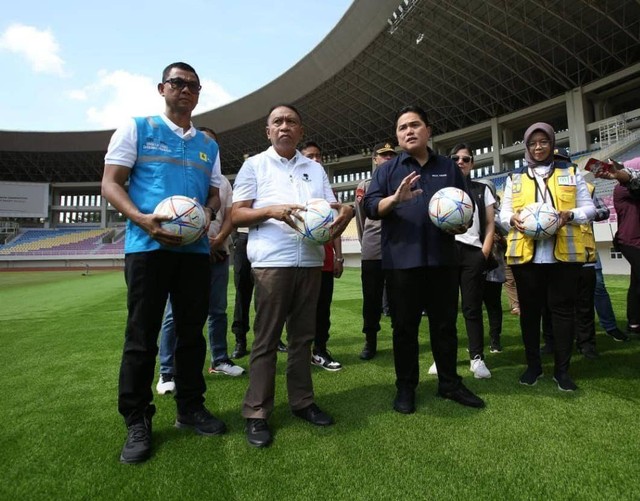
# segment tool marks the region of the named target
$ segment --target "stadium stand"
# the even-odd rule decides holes
[[[34,255],[38,256],[51,255],[61,255],[90,254],[98,252],[104,248],[103,239],[113,233],[113,229],[92,229],[88,230],[56,229],[50,230],[30,229],[21,233],[11,242],[0,247],[0,255],[7,256]],[[110,244],[113,248],[120,247]]]
[[[427,109],[433,131],[431,148],[445,154],[455,143],[467,142],[476,148],[474,178],[491,178],[500,192],[507,174],[524,162],[523,132],[532,123],[545,120],[557,130],[558,146],[568,148],[577,164],[582,165],[590,157],[624,159],[638,150],[640,123],[640,3],[635,0],[565,1],[560,12],[556,3],[542,3],[531,0],[504,1],[412,0],[355,0],[337,25],[318,46],[279,77],[253,93],[214,110],[200,110],[193,123],[213,128],[219,135],[223,173],[233,180],[245,157],[264,149],[264,123],[267,110],[276,102],[285,100],[297,106],[303,113],[306,137],[319,143],[325,155],[322,162],[340,202],[353,202],[357,184],[371,173],[371,146],[382,140],[393,139],[393,115],[402,105],[419,104]],[[36,252],[86,252],[122,266],[122,216],[99,196],[105,149],[113,131],[58,132],[0,131],[0,183],[47,183],[49,190],[48,213],[20,226],[57,227],[94,223],[96,232],[118,227],[109,244],[83,237],[86,247],[80,250],[68,242],[30,251],[9,250],[23,238],[0,232],[0,241],[11,240],[0,248],[0,268],[19,266]],[[344,236],[352,255],[345,256],[349,265],[359,265],[359,248],[355,228],[350,226]],[[607,272],[627,272],[606,258],[602,261]],[[608,240],[614,226],[600,234]],[[380,67],[394,68],[381,74]]]

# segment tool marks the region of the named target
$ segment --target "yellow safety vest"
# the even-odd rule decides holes
[[[594,223],[590,222],[585,224],[580,225],[580,229],[582,233],[582,237],[585,249],[585,262],[590,263],[595,263],[597,260],[597,254],[596,243],[594,234],[593,229],[593,224]],[[595,190],[595,186],[591,183],[587,183],[587,187],[592,198]]]
[[[576,183],[575,168],[569,164],[556,162],[551,174],[547,181],[547,188],[550,193],[553,207],[560,211],[567,211],[576,207],[577,187]],[[554,237],[554,255],[557,260],[563,262],[585,262],[585,248],[580,227],[572,224],[567,224],[558,230]],[[536,241],[511,227],[507,239],[507,264],[512,265],[524,264],[532,261],[534,255]],[[528,169],[512,173],[512,204],[514,213],[532,203],[536,202],[536,180],[528,175]]]

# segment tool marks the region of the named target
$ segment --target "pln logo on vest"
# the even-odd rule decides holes
[[[209,162],[209,158],[207,154],[204,152],[199,152],[199,156],[201,160],[205,162]]]

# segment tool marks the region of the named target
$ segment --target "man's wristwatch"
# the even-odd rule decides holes
[[[570,222],[574,220],[575,216],[573,212],[571,211],[569,211],[570,213],[568,218],[568,222],[569,220]]]
[[[344,263],[345,260],[344,257],[335,257],[335,261],[339,262],[340,263]]]

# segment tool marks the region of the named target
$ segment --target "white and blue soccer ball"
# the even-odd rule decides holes
[[[331,231],[330,227],[334,220],[335,213],[328,202],[323,199],[315,198],[308,201],[305,205],[305,210],[301,210],[296,213],[302,218],[302,222],[296,218],[292,219],[295,221],[297,230],[308,242],[321,245],[331,240]]]
[[[163,200],[158,204],[154,210],[154,214],[170,216],[171,220],[164,221],[160,224],[164,229],[174,234],[182,237],[182,241],[181,245],[188,245],[198,240],[204,233],[206,216],[202,205],[195,200],[185,196],[179,195],[174,195]]]
[[[552,206],[545,203],[536,202],[526,206],[520,211],[519,216],[521,223],[524,227],[524,234],[535,240],[543,240],[554,236],[558,229],[560,222],[560,216],[557,210]]]
[[[455,187],[445,187],[436,192],[432,197],[429,203],[428,208],[429,216],[431,220],[437,227],[446,232],[456,234],[465,233],[473,218],[473,204],[471,199],[465,191]]]

